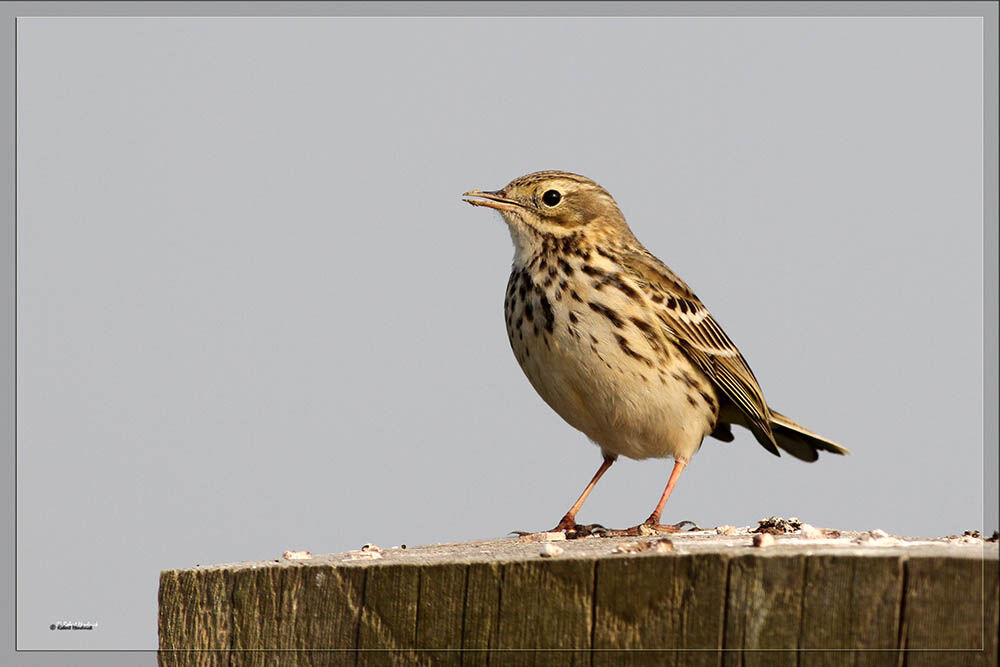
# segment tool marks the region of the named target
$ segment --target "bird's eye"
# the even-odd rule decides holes
[[[542,196],[542,200],[544,204],[550,207],[554,207],[559,203],[561,199],[561,195],[558,191],[554,190],[549,190],[544,192]]]

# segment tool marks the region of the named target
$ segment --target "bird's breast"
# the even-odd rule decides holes
[[[505,297],[505,322],[511,346],[520,366],[537,392],[561,416],[608,451],[638,458],[675,455],[687,458],[697,449],[704,435],[713,429],[718,411],[718,398],[710,382],[663,333],[654,311],[639,286],[626,277],[611,259],[595,251],[537,255],[512,270]]]

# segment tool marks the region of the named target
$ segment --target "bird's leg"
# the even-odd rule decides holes
[[[671,525],[660,525],[659,520],[665,505],[686,463],[676,461],[666,487],[654,511],[646,521],[639,525],[625,529],[617,529],[605,530],[600,534],[605,537],[648,536],[655,535],[660,532],[680,532],[686,524],[691,524],[693,530],[698,530],[697,525],[690,521],[684,521]]]
[[[676,461],[664,491],[657,505],[650,516],[642,525],[658,531],[678,532],[683,525],[690,522],[685,521],[678,524],[670,525],[660,525],[659,522],[664,507],[675,486],[680,475],[686,464],[680,461]]]
[[[605,455],[603,462],[577,500],[556,526],[551,532],[568,531],[572,530],[576,524],[575,519],[576,515],[599,480],[615,461],[614,457]]]

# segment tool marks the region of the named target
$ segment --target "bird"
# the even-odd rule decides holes
[[[726,442],[734,440],[733,424],[748,429],[764,449],[779,457],[781,450],[808,463],[818,459],[819,451],[846,456],[851,451],[801,426],[769,406],[757,380],[743,355],[689,286],[637,240],[612,194],[590,178],[568,171],[545,170],[518,177],[498,191],[471,190],[462,194],[465,203],[498,211],[509,230],[515,251],[504,300],[505,325],[513,354],[536,393],[564,420],[599,446],[603,461],[585,489],[552,530],[571,533],[581,527],[575,518],[598,481],[621,455],[631,459],[673,459],[674,465],[659,500],[648,519],[622,534],[652,534],[678,531],[685,522],[661,525],[662,512],[681,474],[707,436]]]

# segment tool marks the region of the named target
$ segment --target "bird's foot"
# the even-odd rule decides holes
[[[575,516],[567,513],[550,532],[561,532],[565,531],[567,532],[575,529],[576,525]]]
[[[609,530],[600,524],[585,524],[587,525],[576,524],[573,528],[566,531],[566,539],[577,539],[594,536],[603,537]]]
[[[566,514],[555,527],[549,530],[540,532],[515,530],[510,533],[517,535],[521,541],[546,541],[555,538],[557,534],[567,533],[567,538],[570,538],[569,534],[574,532],[576,525],[575,519],[570,514]]]
[[[566,514],[551,532],[565,532],[567,539],[576,539],[598,535],[602,535],[608,529],[599,524],[577,524],[574,516],[570,514]]]
[[[695,522],[689,520],[685,520],[672,524],[664,525],[648,519],[643,525],[657,532],[681,532],[685,530],[685,526],[691,526],[686,529],[687,532],[702,530]]]
[[[566,516],[551,530],[539,532],[532,532],[516,530],[510,533],[517,535],[521,538],[527,540],[529,536],[537,535],[539,540],[544,540],[545,536],[549,536],[555,533],[565,533],[566,539],[578,539],[593,536],[603,536],[609,530],[600,524],[577,524],[574,519]]]
[[[674,533],[683,531],[686,525],[690,525],[689,531],[701,530],[695,522],[687,520],[672,524],[664,525],[650,519],[645,522],[631,528],[606,530],[601,536],[608,537],[641,536],[653,536],[660,535],[664,533]]]

